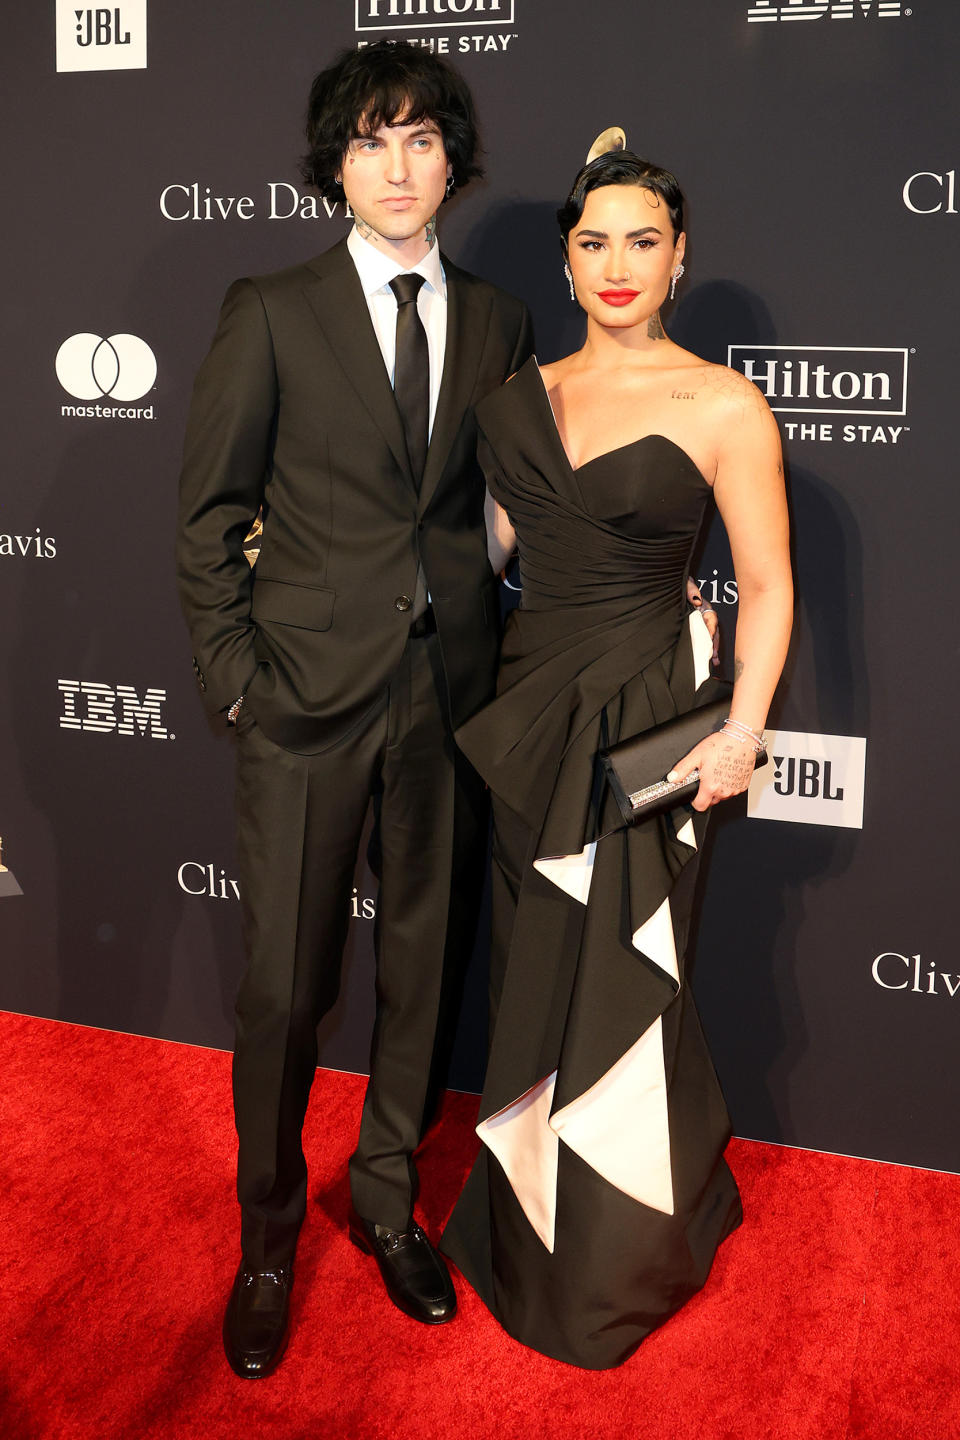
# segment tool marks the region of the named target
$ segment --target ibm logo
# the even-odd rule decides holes
[[[748,791],[747,811],[748,817],[850,828],[862,828],[864,791],[866,742],[864,738],[781,731],[767,731],[767,742],[771,763],[754,772]]]
[[[135,688],[128,685],[117,685],[114,689],[103,683],[58,679],[57,685],[62,697],[63,709],[59,722],[60,728],[104,734],[115,732],[124,736],[144,735],[159,740],[175,739],[162,723],[161,706],[167,699],[166,690],[148,688],[141,701]]]
[[[902,0],[784,0],[781,4],[774,0],[755,0],[748,10],[748,23],[817,20],[829,15],[831,20],[847,20],[855,18],[859,14],[866,18],[876,15],[880,18],[899,18],[902,14],[912,15],[911,9],[903,7]]]
[[[126,0],[109,7],[77,7],[68,0],[56,0],[56,42],[57,70],[62,72],[147,68],[147,33],[146,0]]]
[[[833,347],[766,345],[729,345],[728,364],[756,383],[774,411],[782,413],[816,413],[841,415],[906,415],[907,407],[908,350],[904,348]]]
[[[496,25],[514,24],[515,0],[355,0],[355,27],[357,31],[423,28],[454,28],[459,26]]]

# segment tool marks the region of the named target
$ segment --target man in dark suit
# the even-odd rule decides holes
[[[229,289],[211,349],[197,378],[184,452],[177,571],[201,689],[210,712],[237,727],[238,856],[248,965],[238,998],[234,1078],[243,1256],[223,1322],[226,1353],[237,1374],[265,1376],[280,1359],[286,1341],[293,1255],[306,1204],[307,1174],[300,1133],[316,1064],[316,1024],[335,1001],[358,847],[370,796],[374,795],[380,888],[376,931],[377,1013],[360,1135],[351,1163],[351,1239],[375,1257],[391,1298],[408,1314],[430,1324],[452,1319],[457,1302],[446,1268],[413,1217],[416,1177],[413,1155],[429,1116],[439,1063],[448,1051],[451,1001],[471,947],[482,871],[486,808],[482,787],[455,747],[452,731],[492,695],[498,644],[498,599],[485,541],[483,479],[475,457],[474,405],[521,364],[531,351],[530,319],[521,303],[442,258],[435,240],[436,212],[445,195],[478,174],[473,104],[462,78],[420,47],[382,43],[345,55],[317,77],[311,93],[305,173],[328,199],[347,199],[356,219],[350,237],[313,261],[276,274],[239,281]],[[259,559],[251,572],[242,543],[261,505],[264,519]]]

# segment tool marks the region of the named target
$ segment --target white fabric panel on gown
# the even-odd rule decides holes
[[[555,1071],[514,1103],[479,1124],[475,1132],[498,1160],[530,1223],[547,1249],[553,1254],[555,1229],[558,1152],[558,1141],[549,1124],[557,1072]]]
[[[556,1070],[516,1101],[477,1126],[477,1134],[498,1159],[528,1220],[547,1249],[554,1252],[559,1137],[608,1182],[641,1203],[670,1215],[674,1207],[662,1024],[659,1017],[596,1083],[554,1115],[550,1114],[556,1082]],[[632,945],[679,986],[680,981],[669,896],[632,936]],[[535,868],[582,905],[588,902],[597,842],[591,842],[577,855],[536,858]],[[699,613],[693,611],[688,623],[697,689],[710,676],[713,643]],[[685,820],[677,838],[697,849],[692,819]]]

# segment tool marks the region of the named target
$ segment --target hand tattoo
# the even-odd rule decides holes
[[[755,767],[755,757],[753,751],[744,745],[735,742],[726,744],[717,753],[713,769],[714,784],[719,788],[734,793],[740,793],[747,785]]]

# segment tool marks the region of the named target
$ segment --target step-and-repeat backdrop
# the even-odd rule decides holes
[[[689,198],[687,273],[665,323],[681,344],[750,375],[777,413],[787,455],[799,600],[792,652],[770,723],[773,759],[759,788],[716,815],[702,890],[694,982],[738,1134],[960,1172],[960,1131],[952,1112],[960,1078],[954,746],[960,618],[953,575],[960,502],[955,485],[957,260],[960,143],[953,100],[960,19],[940,0],[426,0],[134,0],[95,9],[49,0],[7,15],[4,26],[5,366],[0,514],[0,653],[5,681],[0,717],[0,1007],[227,1049],[241,958],[232,830],[232,741],[203,720],[174,589],[172,549],[179,453],[190,387],[230,280],[309,258],[345,234],[350,216],[312,195],[297,177],[305,99],[313,75],[341,48],[401,36],[452,59],[473,86],[483,124],[488,176],[443,208],[440,236],[451,257],[529,301],[544,362],[580,343],[581,318],[567,297],[553,213],[599,130],[622,124],[631,147],[675,170]],[[372,1011],[373,879],[359,866],[342,1000],[322,1028],[322,1064],[364,1070]],[[696,569],[731,652],[738,591],[721,529],[714,525]],[[455,1081],[477,1088],[484,1044],[482,954],[476,955],[461,1027]]]

